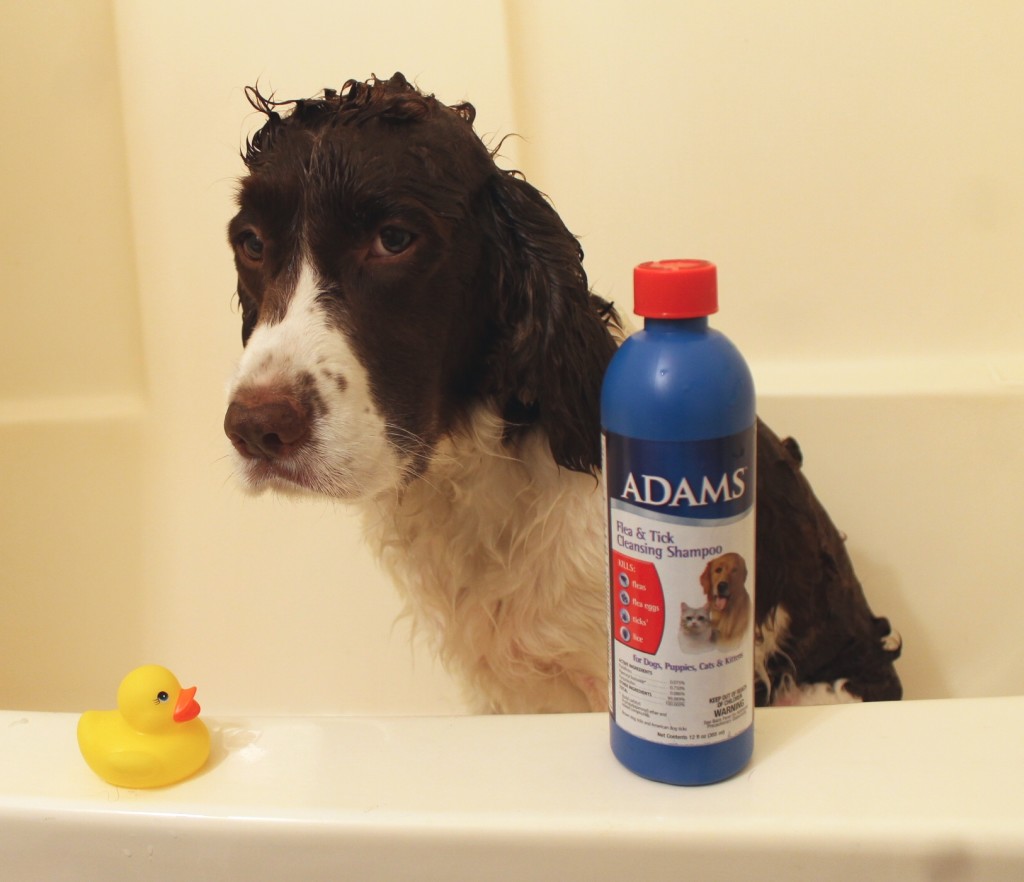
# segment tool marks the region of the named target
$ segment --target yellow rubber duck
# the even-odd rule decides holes
[[[122,681],[117,692],[117,710],[89,711],[81,715],[77,729],[78,744],[83,757],[92,770],[111,785],[129,788],[149,788],[165,786],[182,780],[200,769],[207,760],[210,749],[210,735],[204,723],[197,718],[201,708],[194,698],[196,687],[183,689],[173,673],[160,665],[145,665],[130,672]]]

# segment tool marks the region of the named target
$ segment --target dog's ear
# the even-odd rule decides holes
[[[712,562],[709,561],[702,573],[699,581],[706,595],[710,598],[712,593],[711,580],[711,572]]]
[[[545,430],[554,459],[561,466],[578,471],[597,471],[600,467],[600,392],[604,371],[617,346],[610,329],[619,325],[612,305],[590,293],[582,264],[583,250],[544,196],[515,173],[498,171],[490,183],[492,249],[497,261],[491,269],[501,321],[497,345],[489,363],[492,392],[502,405],[510,436],[531,425]]]

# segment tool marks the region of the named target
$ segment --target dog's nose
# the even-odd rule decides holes
[[[307,439],[309,432],[309,421],[305,410],[299,403],[289,398],[282,397],[262,401],[258,400],[248,401],[237,399],[230,404],[225,415],[224,428],[226,434],[240,454],[250,459],[278,459],[286,457]]]
[[[722,581],[717,584],[716,588],[716,592],[719,597],[728,597],[730,590],[730,585],[728,581]]]

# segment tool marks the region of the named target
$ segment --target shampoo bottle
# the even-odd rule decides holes
[[[756,418],[753,379],[740,353],[725,336],[709,327],[708,316],[718,311],[716,266],[693,259],[644,263],[634,269],[634,311],[644,318],[644,328],[627,339],[611,361],[604,380],[601,399],[608,540],[611,747],[618,760],[638,775],[672,784],[708,784],[734,775],[748,763],[753,749],[753,647],[755,559]]]

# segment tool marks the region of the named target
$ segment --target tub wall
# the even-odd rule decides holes
[[[640,260],[686,253],[720,263],[723,310],[717,322],[752,360],[767,421],[802,442],[810,476],[842,530],[876,610],[892,616],[907,642],[901,669],[910,698],[1024,693],[1017,576],[1011,552],[1022,515],[1024,374],[1019,247],[1024,231],[1024,113],[1020,108],[1024,14],[1015,4],[849,3],[608,4],[606,15],[580,3],[390,4],[387,13],[311,0],[296,3],[283,21],[277,3],[151,4],[94,0],[19,7],[0,41],[7,100],[21,108],[0,148],[5,199],[0,373],[0,707],[70,710],[108,701],[121,674],[143,660],[161,660],[200,685],[205,704],[221,713],[422,713],[459,711],[457,693],[423,648],[412,650],[394,591],[363,548],[354,518],[340,505],[246,498],[233,483],[221,429],[224,384],[239,350],[231,261],[224,239],[243,140],[256,123],[241,90],[254,80],[284,98],[399,69],[448,101],[470,100],[479,108],[477,130],[495,139],[514,131],[501,154],[552,198],[571,229],[581,235],[593,286],[628,307],[630,267]]]
[[[79,3],[46,2],[6,8],[0,35],[0,76],[7,113],[0,155],[0,299],[4,316],[0,328],[0,706],[74,707],[93,672],[122,665],[124,655],[138,653],[143,608],[143,509],[146,484],[141,432],[148,396],[131,226],[118,71],[109,3],[87,0]],[[113,608],[122,622],[117,641],[105,637]]]

